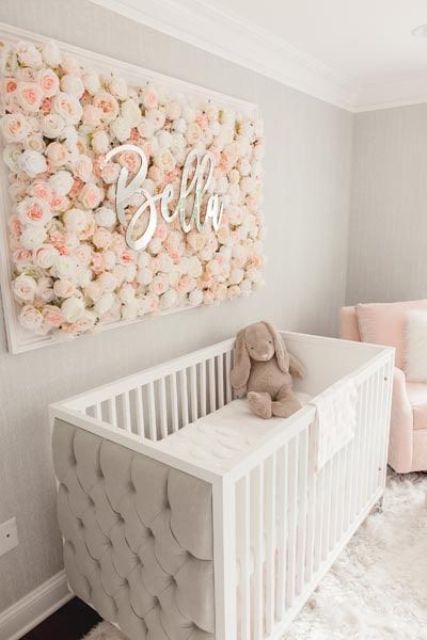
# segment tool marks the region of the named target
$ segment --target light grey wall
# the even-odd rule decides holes
[[[213,308],[206,308],[146,321],[136,325],[17,356],[9,355],[3,342],[0,357],[0,523],[16,514],[21,546],[0,559],[0,611],[62,569],[61,548],[55,517],[53,476],[50,459],[47,414],[47,404],[93,386],[235,334],[239,327],[257,319],[270,318],[281,327],[324,334],[334,334],[337,309],[344,302],[347,258],[347,235],[352,115],[178,41],[133,23],[83,0],[1,0],[0,20],[233,95],[259,103],[266,124],[267,152],[265,163],[265,215],[269,231],[266,246],[268,261],[265,272],[266,286],[252,297]]]
[[[394,301],[423,298],[427,296],[427,103],[411,106],[357,114],[355,118],[354,131],[351,219],[349,238],[349,259],[347,293],[347,302],[351,304],[364,301]]]

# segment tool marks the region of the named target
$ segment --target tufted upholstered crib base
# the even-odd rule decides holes
[[[53,439],[54,462],[58,481],[58,517],[64,540],[64,559],[66,571],[71,588],[81,599],[92,604],[104,619],[118,623],[123,632],[133,639],[152,638],[158,640],[211,640],[214,636],[212,514],[212,490],[208,483],[58,420],[55,425]]]
[[[290,333],[284,335],[289,349],[304,363],[307,373],[296,390],[313,398],[332,397],[335,382],[349,378],[357,389],[355,436],[332,455],[320,470],[316,464],[315,408],[309,403],[290,418],[265,421],[251,416],[244,401],[234,401],[230,383],[233,340],[229,340],[76,396],[51,407],[54,461],[58,482],[58,515],[64,539],[65,567],[71,589],[109,621],[116,623],[130,640],[278,640],[382,492],[385,483],[393,360],[391,348]]]

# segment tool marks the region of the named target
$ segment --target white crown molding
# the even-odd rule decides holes
[[[61,571],[4,611],[0,613],[0,640],[17,640],[61,607],[73,597],[68,588],[65,573]]]
[[[244,21],[201,0],[121,0],[90,0],[96,4],[216,55],[236,63],[305,93],[345,109],[352,110],[357,89],[349,78],[341,76],[325,64],[291,45],[283,39],[259,27]]]
[[[394,75],[387,77],[379,77],[374,79],[366,80],[363,84],[360,90],[357,101],[353,109],[356,112],[361,112],[415,105],[427,102],[427,86],[425,73],[408,73],[404,75]]]

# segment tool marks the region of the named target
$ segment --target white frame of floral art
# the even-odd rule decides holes
[[[62,51],[77,57],[82,64],[94,68],[101,73],[111,73],[112,70],[129,82],[151,82],[174,91],[195,97],[199,96],[205,100],[215,102],[219,106],[233,108],[241,113],[255,118],[259,118],[259,110],[256,104],[226,95],[210,89],[159,73],[119,60],[65,43],[54,38]],[[0,289],[7,340],[9,351],[16,354],[72,339],[65,335],[52,334],[43,336],[36,335],[25,329],[18,323],[18,308],[13,296],[11,285],[12,269],[8,240],[8,228],[7,223],[10,200],[8,193],[8,171],[2,157],[0,157],[0,204],[2,211],[0,217]],[[6,43],[21,40],[34,44],[42,44],[53,39],[0,22],[0,39]],[[140,322],[148,318],[138,318],[134,320],[121,320],[99,325],[96,331],[103,331]],[[196,308],[193,306],[182,306],[160,313],[163,315]]]

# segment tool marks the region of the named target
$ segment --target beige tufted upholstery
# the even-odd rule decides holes
[[[83,600],[92,604],[104,619],[117,623],[130,640],[208,640],[214,637],[213,547],[212,538],[212,492],[209,484],[128,449],[56,419],[53,437],[54,465],[59,482],[58,497],[58,518],[64,541],[64,558],[66,571],[71,588]]]

